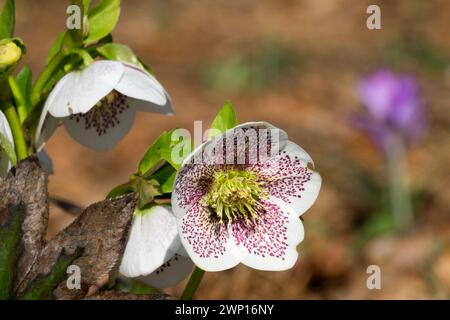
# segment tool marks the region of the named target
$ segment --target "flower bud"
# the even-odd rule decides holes
[[[16,64],[20,61],[22,55],[22,51],[20,47],[15,44],[14,42],[10,41],[11,42],[4,43],[0,43],[0,69],[2,72],[5,71]]]

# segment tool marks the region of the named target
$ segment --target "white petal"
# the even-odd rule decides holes
[[[182,244],[189,256],[198,267],[206,271],[222,271],[236,266],[241,261],[233,255],[234,247],[233,239],[231,238],[226,225],[215,224],[211,223],[208,209],[198,203],[188,210],[183,217],[177,219],[178,229]]]
[[[184,246],[181,245],[179,251],[178,249],[178,253],[177,254],[182,256],[185,257],[189,257],[189,255],[184,247]]]
[[[12,132],[9,124],[6,117],[2,111],[0,111],[0,133],[4,135],[8,140],[10,143],[14,145],[14,142]]]
[[[8,122],[6,116],[2,113],[4,112],[0,111],[0,132],[11,144],[13,148],[14,146],[14,141],[11,129]],[[0,148],[0,177],[4,177],[12,166],[11,162],[8,157],[6,153]]]
[[[282,180],[279,180],[271,184],[271,186],[279,185],[275,188],[269,188],[272,195],[274,189],[279,189],[281,193],[277,193],[275,196],[283,200],[288,205],[290,205],[297,214],[297,216],[301,216],[304,213],[313,205],[317,198],[319,194],[321,186],[321,176],[316,172],[307,168],[307,171],[310,175],[308,179],[303,181],[298,177],[287,178]],[[289,189],[283,188],[285,187],[280,188],[280,184],[288,184],[290,185]],[[301,188],[302,190],[298,191],[294,188]],[[292,194],[288,189],[289,190],[293,190]],[[297,186],[297,183],[301,183]]]
[[[211,165],[222,164],[253,164],[264,160],[278,153],[278,151],[284,148],[287,141],[287,134],[282,130],[266,122],[249,122],[237,126],[218,136],[213,139],[206,142],[196,149],[189,157],[185,159],[184,163],[192,163],[194,160],[197,164],[200,158],[202,163]],[[269,133],[271,139],[266,139]],[[267,153],[270,149],[270,154]]]
[[[293,211],[291,207],[276,199],[271,198],[265,204],[267,208],[266,212],[261,212],[260,216],[255,225],[247,225],[244,223],[235,222],[232,227],[233,233],[237,246],[241,252],[242,257],[242,263],[250,267],[261,270],[274,271],[280,271],[290,269],[295,263],[298,257],[297,246],[304,238],[304,232],[302,223],[297,214]]]
[[[303,166],[307,166],[309,164],[314,165],[313,159],[311,157],[305,150],[295,143],[291,141],[286,141],[283,148],[281,149],[282,153],[284,151],[285,153],[298,158]]]
[[[129,99],[130,106],[136,110],[136,111],[149,112],[159,113],[167,115],[173,115],[174,113],[174,109],[171,100],[171,99],[167,94],[167,100],[165,104],[163,105],[159,105],[142,100],[141,100],[130,98]]]
[[[268,190],[271,195],[280,199],[290,205],[299,216],[311,207],[317,198],[321,187],[321,176],[316,172],[308,168],[308,164],[312,163],[311,157],[300,147],[293,142],[287,141],[280,154],[273,157],[262,163],[255,165],[252,169],[258,172],[262,180],[268,181]]]
[[[107,61],[103,60],[94,62],[85,69],[80,71],[75,71],[67,74],[58,82],[50,94],[44,107],[49,113],[55,117],[66,117],[72,114],[81,113],[86,113],[99,101],[113,90],[120,80],[124,72],[124,68],[121,63],[113,61]]]
[[[53,166],[53,162],[51,158],[48,154],[43,148],[38,154],[38,158],[43,169],[47,174],[53,174],[54,172]]]
[[[50,138],[53,134],[61,122],[61,118],[56,118],[49,114],[47,109],[43,108],[36,132],[36,138],[35,140],[36,148],[38,152],[42,150],[45,144]]]
[[[106,129],[106,132],[99,134],[96,127],[92,126],[87,129],[86,127],[85,120],[82,116],[77,123],[76,117],[68,117],[63,120],[65,128],[73,138],[83,145],[90,148],[101,151],[107,151],[116,145],[129,131],[134,123],[135,111],[130,108],[117,116],[118,123],[114,123],[114,127],[110,127]],[[91,110],[92,113],[94,110]]]
[[[115,90],[129,97],[148,102],[149,108],[151,109],[157,107],[153,105],[158,105],[161,111],[161,106],[166,105],[168,99],[165,91],[162,85],[150,74],[134,66],[124,64],[124,71],[121,79],[115,87]]]
[[[164,264],[150,275],[143,277],[138,278],[148,285],[158,289],[163,289],[175,285],[185,279],[192,271],[194,265],[191,259],[187,257],[184,257],[178,254],[177,254]]]
[[[156,206],[143,211],[136,211],[131,230],[130,235],[120,267],[120,272],[127,277],[135,277],[148,275],[157,269],[175,255],[181,244],[177,232],[176,220],[168,207],[162,206]]]

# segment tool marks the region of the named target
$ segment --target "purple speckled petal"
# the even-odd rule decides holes
[[[231,228],[237,247],[241,253],[242,263],[250,267],[261,270],[279,271],[291,268],[295,263],[298,257],[296,246],[303,240],[304,234],[303,226],[298,216],[290,206],[286,205],[278,199],[271,198],[263,203],[266,209],[259,212],[259,219],[253,224],[245,224],[243,221],[232,223]]]
[[[230,235],[226,224],[211,223],[209,209],[201,205],[198,201],[186,213],[178,222],[178,227],[181,240],[186,251],[197,266],[206,271],[219,271],[228,269],[234,267],[240,262],[233,253],[235,245]]]
[[[219,165],[222,164],[237,164],[244,165],[253,164],[263,161],[274,154],[279,150],[283,148],[284,144],[287,140],[287,134],[282,130],[266,122],[249,122],[240,125],[213,139],[205,143],[199,148],[196,149],[190,157],[184,163],[199,163]]]
[[[321,178],[319,174],[307,167],[308,163],[313,163],[309,156],[304,150],[294,143],[288,141],[280,154],[263,163],[254,166],[253,170],[257,172],[262,181],[266,181],[268,190],[270,195],[279,199],[290,205],[297,214],[300,215],[310,208],[315,201],[319,193],[321,185]]]
[[[175,217],[182,218],[191,207],[199,203],[202,197],[208,192],[210,180],[214,170],[214,166],[199,164],[185,164],[177,174],[172,195],[172,207]]]

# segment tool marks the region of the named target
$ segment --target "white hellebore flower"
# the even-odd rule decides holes
[[[316,201],[321,185],[321,176],[307,166],[313,164],[311,157],[300,147],[289,140],[285,132],[265,122],[255,122],[242,124],[203,144],[187,157],[176,177],[172,199],[172,207],[177,220],[178,228],[183,246],[195,264],[200,268],[207,271],[219,271],[231,268],[241,263],[256,269],[277,271],[292,268],[298,257],[296,247],[303,240],[304,232],[300,217]]]
[[[129,238],[120,267],[120,273],[129,278],[136,278],[156,288],[162,289],[176,284],[184,279],[192,270],[193,264],[181,246],[181,242],[177,231],[176,220],[173,214],[168,206],[154,206],[148,209],[140,210],[136,209]]]
[[[2,111],[0,111],[0,133],[11,145],[14,149],[14,142],[12,132],[8,122],[5,115],[4,115]],[[12,166],[12,164],[8,156],[5,151],[1,148],[1,144],[0,147],[0,177],[4,177]]]
[[[173,114],[170,97],[160,83],[149,73],[135,66],[115,61],[103,60],[94,62],[81,71],[74,71],[67,74],[59,81],[49,95],[42,112],[36,134],[36,146],[40,149],[56,128],[61,119],[68,132],[80,143],[88,147],[98,150],[108,150],[120,141],[130,129],[134,121],[135,113],[139,111],[156,112],[166,114]]]

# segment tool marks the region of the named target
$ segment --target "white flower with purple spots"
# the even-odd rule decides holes
[[[148,209],[136,210],[129,238],[120,267],[120,273],[129,278],[136,278],[156,288],[162,289],[173,285],[183,280],[192,270],[193,264],[182,247],[181,243],[177,230],[176,219],[168,206],[154,206]]]
[[[14,147],[14,142],[12,132],[9,124],[6,117],[3,113],[4,112],[0,111],[0,133],[7,141],[11,146],[13,149]],[[12,166],[12,164],[6,152],[1,146],[1,143],[0,145],[0,177],[4,177]]]
[[[294,265],[298,257],[296,247],[303,240],[304,232],[300,217],[316,201],[321,185],[321,176],[307,166],[314,166],[311,157],[300,147],[289,140],[285,132],[265,122],[255,122],[242,124],[203,144],[187,157],[176,177],[172,199],[172,206],[177,222],[182,244],[192,260],[200,268],[206,271],[219,271],[231,268],[240,263],[256,269],[265,270],[286,270]]]
[[[36,134],[36,146],[40,149],[62,120],[67,131],[80,143],[88,147],[98,150],[108,150],[117,144],[131,128],[137,111],[155,112],[172,115],[173,111],[170,98],[160,83],[149,73],[135,66],[115,61],[102,60],[93,62],[85,69],[68,73],[56,84],[45,103],[38,126]]]

